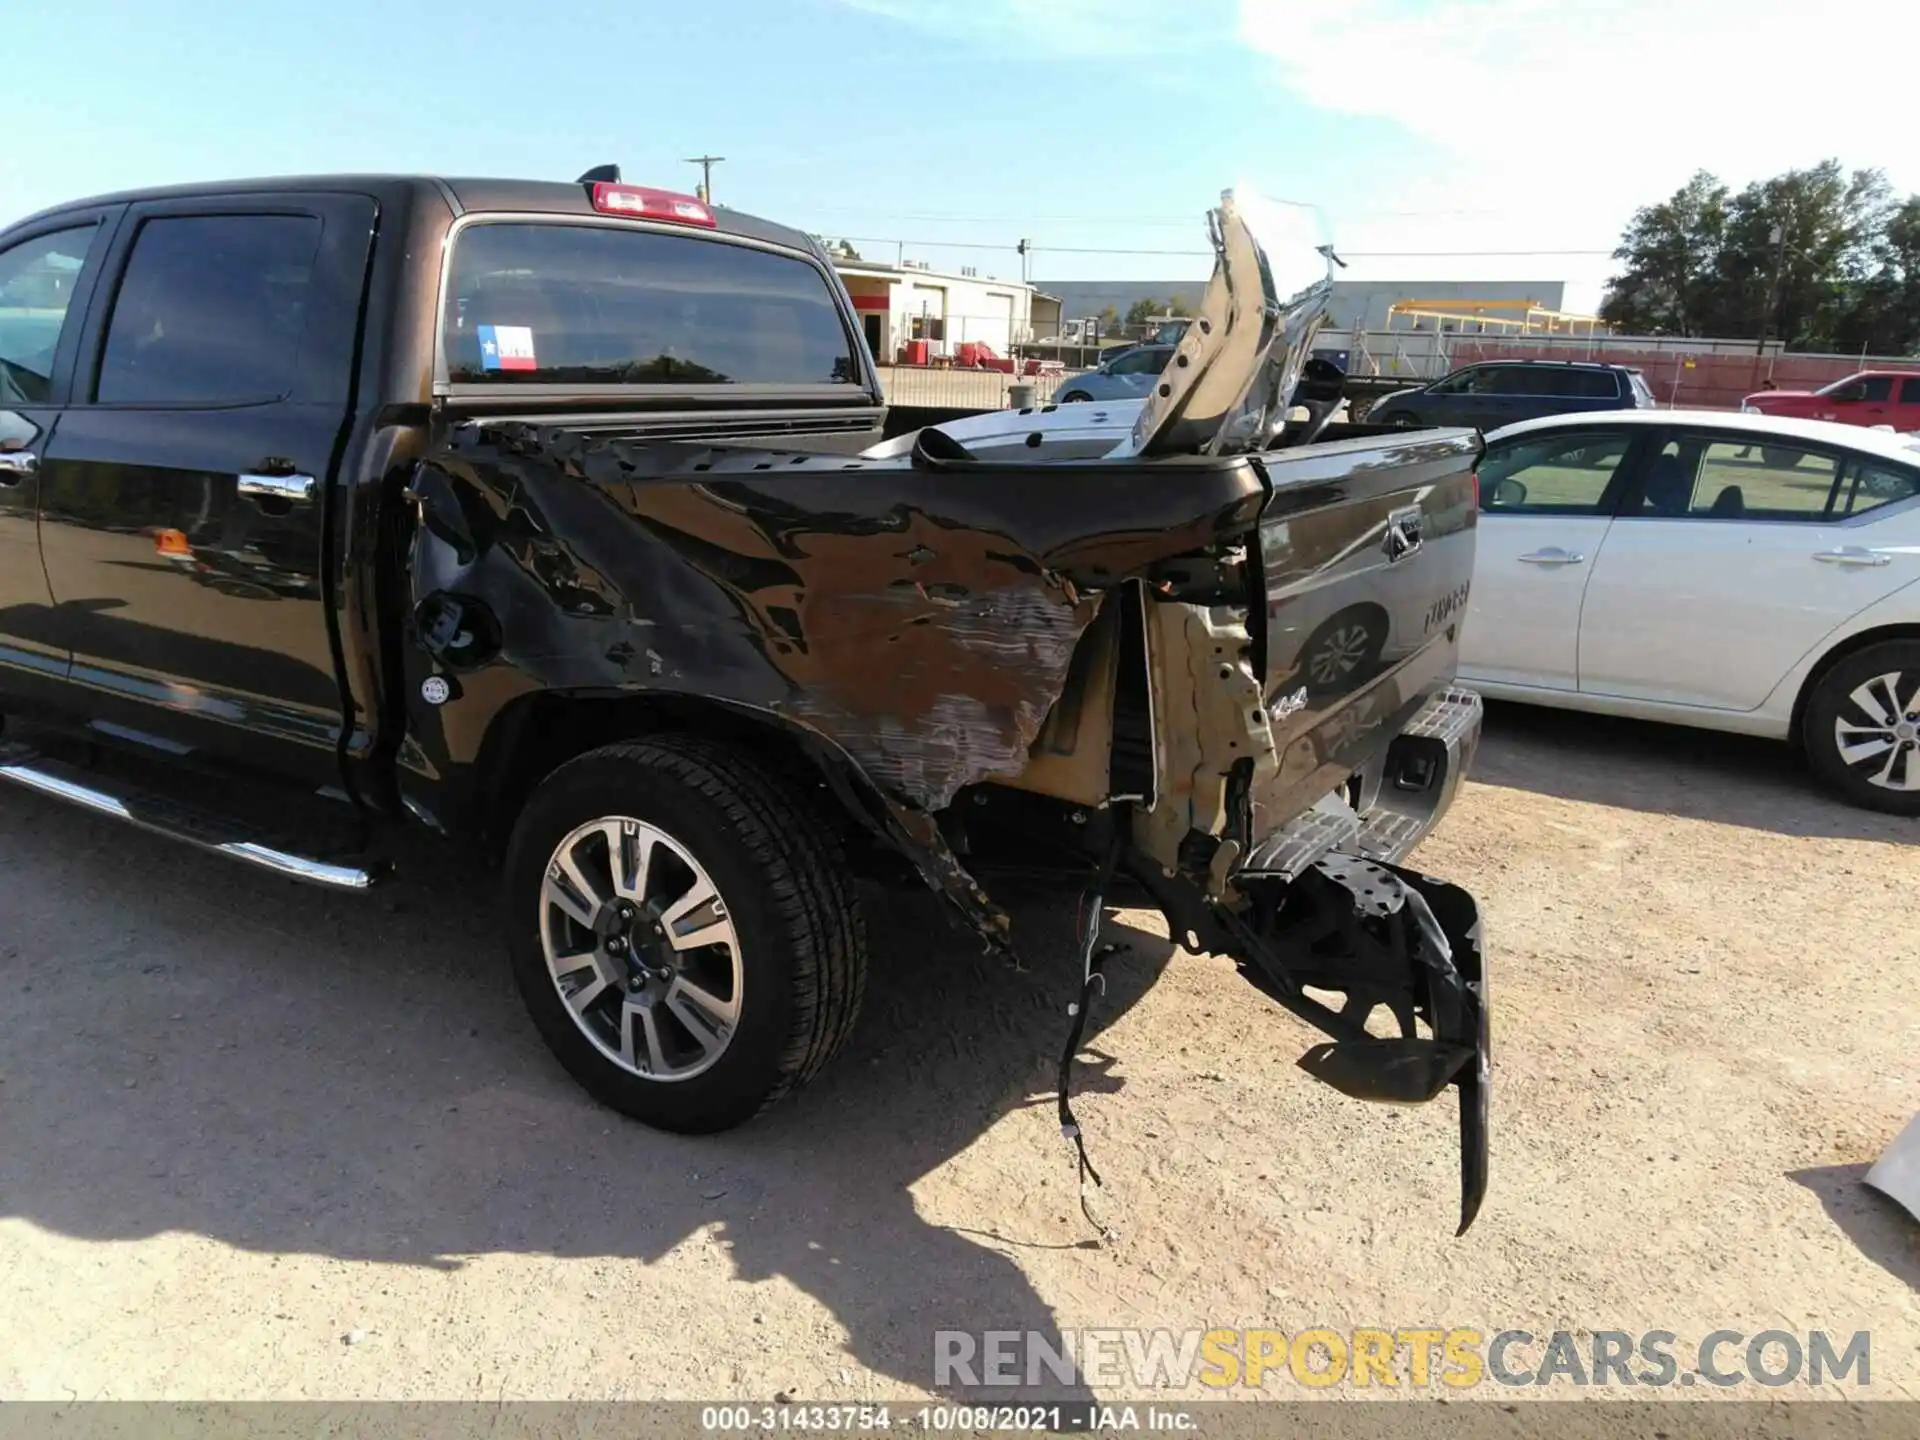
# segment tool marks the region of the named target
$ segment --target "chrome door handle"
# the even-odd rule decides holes
[[[34,475],[38,467],[38,455],[28,451],[0,452],[0,486],[14,486],[22,479]]]
[[[1584,563],[1585,556],[1556,547],[1549,547],[1541,550],[1521,555],[1517,558],[1523,563],[1554,567]]]
[[[1813,558],[1817,561],[1851,567],[1876,567],[1891,564],[1891,556],[1856,546],[1844,546],[1837,549],[1814,553]]]
[[[238,493],[243,496],[259,499],[271,499],[303,503],[311,500],[316,484],[314,477],[301,474],[283,475],[241,474],[238,478]]]

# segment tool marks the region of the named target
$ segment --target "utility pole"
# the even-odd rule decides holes
[[[1777,224],[1770,230],[1769,243],[1776,247],[1765,307],[1760,317],[1756,354],[1764,355],[1768,325],[1775,313],[1778,303],[1779,291],[1787,248],[1785,225]]]
[[[726,157],[710,155],[704,155],[697,157],[688,157],[686,163],[699,165],[702,169],[703,178],[699,191],[699,198],[703,203],[712,204],[711,179],[711,169],[714,164],[723,162]]]

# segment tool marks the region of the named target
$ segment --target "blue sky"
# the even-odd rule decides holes
[[[1202,277],[1208,269],[1200,216],[1224,186],[1240,183],[1320,205],[1356,279],[1567,279],[1570,305],[1596,304],[1610,249],[1634,204],[1655,200],[1703,164],[1737,183],[1830,154],[1920,186],[1920,144],[1903,109],[1907,47],[1821,46],[1796,23],[1799,74],[1846,75],[1844,103],[1774,97],[1780,22],[1805,11],[1785,0],[1445,0],[1088,0],[466,0],[334,0],[328,7],[265,3],[72,0],[8,14],[9,117],[0,157],[0,223],[66,198],[129,186],[244,175],[366,169],[567,178],[610,159],[638,182],[693,189],[698,174],[682,157],[717,153],[716,200],[858,243],[863,252],[1017,275],[1016,239],[1034,241],[1034,279]]]

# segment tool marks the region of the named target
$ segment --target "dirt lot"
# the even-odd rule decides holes
[[[1477,890],[1488,916],[1496,1004],[1494,1189],[1477,1228],[1457,1242],[1453,1101],[1404,1113],[1343,1100],[1293,1068],[1312,1035],[1252,992],[1224,961],[1171,950],[1153,916],[1123,911],[1108,932],[1124,942],[1080,1106],[1119,1242],[1090,1247],[1048,1093],[1072,967],[1061,907],[1021,908],[1035,973],[1014,976],[976,957],[924,901],[894,901],[877,916],[879,974],[855,1048],[819,1086],[745,1131],[704,1143],[654,1135],[597,1111],[548,1060],[511,994],[486,916],[470,912],[453,872],[420,875],[382,900],[356,901],[298,889],[21,794],[0,797],[0,1223],[0,1396],[63,1397],[889,1397],[926,1391],[934,1328],[1440,1325],[1523,1330],[1872,1330],[1873,1396],[1920,1398],[1920,1227],[1858,1183],[1867,1164],[1920,1106],[1920,860],[1915,827],[1829,804],[1765,744],[1517,710],[1497,710],[1473,785],[1421,861]]]

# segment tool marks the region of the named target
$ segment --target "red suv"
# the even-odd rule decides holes
[[[1765,390],[1746,396],[1741,407],[1744,412],[1798,418],[1824,420],[1871,427],[1884,425],[1902,433],[1920,431],[1920,372],[1886,371],[1861,371],[1814,391]]]

